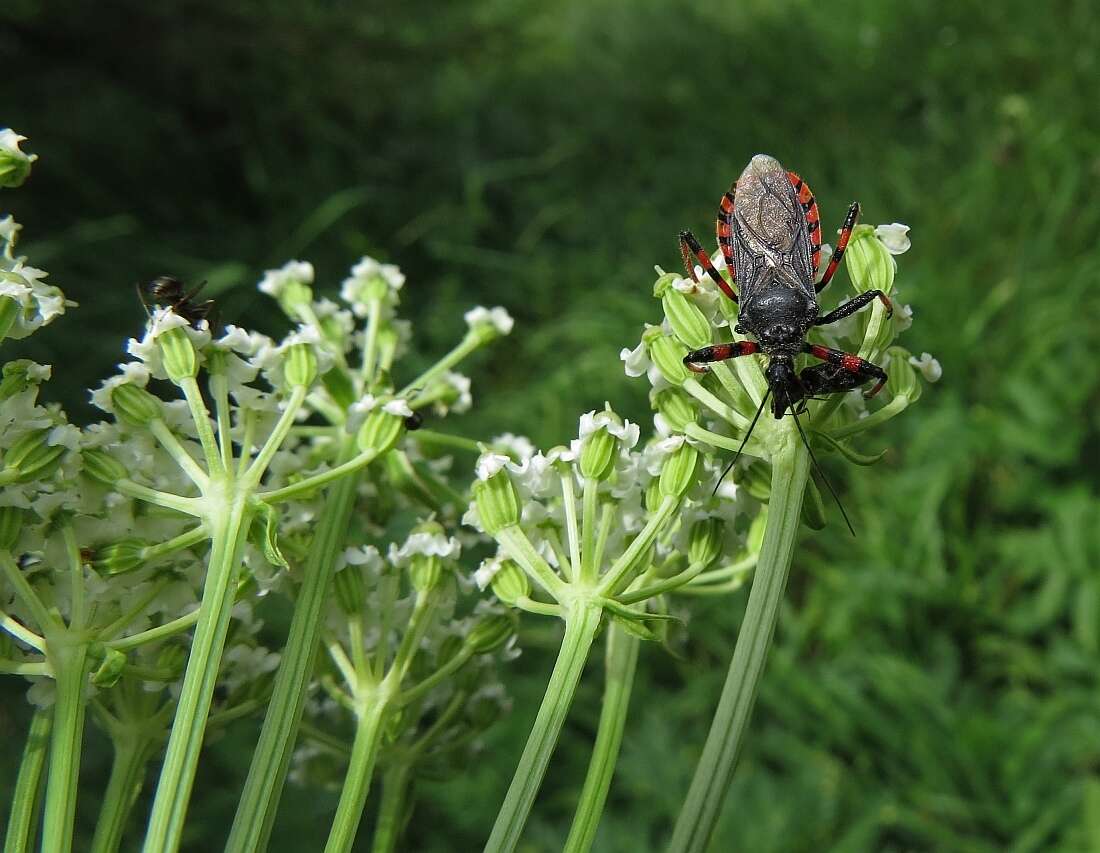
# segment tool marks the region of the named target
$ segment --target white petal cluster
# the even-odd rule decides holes
[[[874,233],[890,254],[895,255],[904,254],[911,246],[911,241],[908,235],[910,227],[897,222],[889,224],[884,224],[876,227]]]
[[[943,372],[941,364],[929,352],[922,352],[921,357],[911,357],[908,359],[909,363],[920,372],[926,381],[935,382],[939,380],[942,376]]]
[[[414,556],[420,555],[438,557],[442,559],[457,559],[461,551],[460,543],[453,537],[449,537],[441,533],[417,532],[410,535],[401,546],[391,543],[388,554],[388,561],[395,566],[402,567],[408,565]]]
[[[298,283],[312,285],[315,274],[312,263],[293,260],[286,263],[281,268],[266,271],[258,287],[260,291],[277,299],[279,299],[290,284]]]
[[[385,303],[392,305],[397,304],[399,292],[407,279],[397,266],[390,264],[383,264],[365,255],[351,270],[349,277],[344,280],[341,289],[341,298],[352,307],[354,314],[359,317],[368,317],[371,302],[370,293],[375,283],[381,281],[386,287]]]
[[[478,306],[465,313],[464,319],[470,329],[485,326],[491,327],[495,332],[501,335],[506,335],[510,333],[514,325],[514,320],[503,307],[486,308],[482,306]]]

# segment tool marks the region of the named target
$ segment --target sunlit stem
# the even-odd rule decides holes
[[[205,457],[208,471],[212,474],[222,469],[217,445],[211,425],[209,413],[206,408],[197,382],[194,377],[184,377],[179,383],[189,407]]]
[[[135,499],[197,517],[202,515],[204,510],[204,502],[198,498],[190,498],[145,487],[128,479],[115,481],[114,487],[119,493]]]
[[[294,387],[281,415],[267,440],[242,478],[245,488],[254,488],[259,482],[275,454],[281,446],[294,422],[295,418],[305,399],[308,392],[307,387],[298,385]]]
[[[49,748],[53,709],[39,708],[32,718],[12,796],[12,801],[4,846],[4,853],[22,853],[29,850],[41,805],[39,794],[42,775],[46,762]]]
[[[679,498],[666,495],[656,511],[651,515],[645,526],[610,568],[601,582],[599,591],[603,595],[612,596],[630,583],[640,567],[641,558],[676,510],[679,504]]]
[[[154,419],[149,424],[150,430],[167,453],[172,457],[187,476],[200,490],[204,488],[208,482],[208,476],[191,456],[182,444],[161,419]]]
[[[136,647],[187,631],[199,621],[201,609],[197,609],[189,613],[161,625],[133,635],[109,641],[106,645],[110,648],[121,650],[125,650]]]
[[[47,652],[55,674],[56,690],[42,833],[42,850],[54,853],[68,853],[72,846],[80,761],[86,707],[84,691],[88,668],[86,641],[63,630],[56,634],[47,633]]]
[[[634,604],[676,589],[688,583],[702,572],[706,565],[705,563],[697,563],[690,566],[681,573],[648,586],[622,593],[617,596],[617,600],[623,604]]]
[[[585,479],[582,500],[582,533],[580,578],[587,585],[593,585],[597,579],[596,566],[594,562],[595,554],[595,543],[598,507],[598,494],[599,482],[590,477]]]
[[[885,422],[899,414],[907,408],[910,403],[909,396],[900,394],[883,407],[863,418],[857,420],[850,424],[835,429],[827,430],[827,434],[834,439],[841,439],[875,427]]]
[[[482,343],[481,336],[471,331],[449,352],[427,370],[412,381],[399,392],[397,396],[402,397],[408,397],[414,391],[423,389],[428,383],[452,368],[468,355],[480,347]]]
[[[578,526],[572,469],[562,473],[561,482],[563,497],[563,505],[566,522],[566,533],[570,551],[567,580],[573,581],[580,576],[583,563],[581,548],[581,538]],[[563,574],[566,568],[563,564]]]
[[[363,350],[362,375],[368,389],[371,387],[375,371],[377,356],[377,340],[380,323],[382,304],[382,300],[378,298],[372,298],[369,302],[365,344]]]
[[[271,504],[288,500],[307,494],[331,482],[354,472],[366,466],[376,459],[378,454],[375,449],[371,448],[327,471],[316,474],[284,487],[256,494],[257,498]]]
[[[4,630],[21,642],[40,652],[44,651],[45,643],[44,638],[29,629],[7,614],[0,611],[0,629]]]
[[[537,583],[557,601],[561,601],[567,586],[554,572],[534,547],[522,529],[517,525],[513,525],[496,532],[495,538],[509,556]]]
[[[725,403],[701,385],[698,380],[690,377],[682,383],[682,388],[714,413],[734,426],[743,429],[749,425],[749,419]]]
[[[225,471],[232,471],[233,459],[233,454],[231,432],[231,411],[229,399],[229,388],[228,379],[225,374],[220,373],[210,376],[209,384],[214,401],[218,443],[222,465]]]
[[[686,426],[684,430],[685,434],[702,442],[717,447],[736,452],[742,447],[743,438],[725,436],[706,429],[697,424],[691,423]],[[763,442],[758,441],[754,432],[753,437],[745,444],[742,453],[746,455],[762,459],[767,457]]]
[[[73,630],[80,631],[85,627],[86,613],[85,588],[83,566],[78,545],[71,524],[63,524],[61,530],[69,569],[70,589],[70,601],[69,624]]]

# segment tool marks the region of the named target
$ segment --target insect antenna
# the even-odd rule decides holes
[[[750,437],[758,421],[770,395],[771,391],[769,388],[762,399],[746,434],[741,444],[733,458],[723,471],[712,493],[712,497],[716,494],[719,487],[734,465],[737,461],[742,451]]]
[[[837,494],[818,462],[796,413],[792,408],[791,413],[803,442],[808,452],[815,469],[825,484],[828,490],[836,502],[852,536],[856,536],[854,529],[848,516]]]

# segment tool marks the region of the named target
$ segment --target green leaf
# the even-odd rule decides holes
[[[869,466],[878,462],[885,456],[887,448],[876,454],[862,454],[855,450],[845,443],[836,439],[821,431],[811,430],[812,436],[819,439],[831,449],[839,453],[853,463],[863,466]]]
[[[263,516],[263,529],[260,543],[265,557],[271,565],[289,569],[289,564],[280,549],[278,541],[278,513],[275,507],[267,503],[259,502],[259,510]]]

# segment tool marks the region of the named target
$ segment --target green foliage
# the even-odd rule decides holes
[[[804,536],[745,755],[714,850],[1084,850],[1100,846],[1100,510],[1098,464],[1100,206],[1096,202],[1100,124],[1094,101],[1100,22],[1087,2],[894,4],[600,2],[441,4],[226,4],[179,13],[137,2],[102,8],[17,0],[0,8],[7,123],[30,135],[45,162],[34,193],[9,192],[27,235],[23,248],[82,306],[78,322],[97,334],[41,335],[17,351],[55,366],[71,413],[143,317],[131,284],[166,272],[208,282],[225,322],[255,310],[253,283],[263,268],[306,250],[331,280],[348,257],[389,246],[411,281],[433,283],[407,295],[427,366],[462,327],[459,305],[504,303],[518,319],[510,355],[480,361],[492,404],[467,421],[470,434],[525,432],[547,447],[571,434],[576,414],[610,400],[625,417],[641,419],[648,404],[616,363],[650,312],[651,265],[676,268],[676,230],[708,231],[718,197],[752,154],[764,150],[802,174],[815,190],[829,235],[854,197],[870,222],[905,221],[914,231],[898,301],[920,314],[919,347],[937,355],[946,373],[911,415],[891,423],[887,458],[867,470],[826,456],[860,535],[853,541],[827,504],[828,528]],[[745,598],[707,602],[675,659],[647,648],[597,850],[660,849],[676,814],[714,706]],[[494,816],[540,695],[547,662],[530,653],[514,712],[461,785],[422,784],[408,850],[477,849]],[[584,685],[528,830],[532,851],[562,844],[594,733],[598,684]],[[224,739],[197,781],[195,848],[217,848],[253,736]],[[328,808],[282,816],[274,838],[290,849],[308,849]],[[842,272],[827,300],[840,300],[848,283]]]

